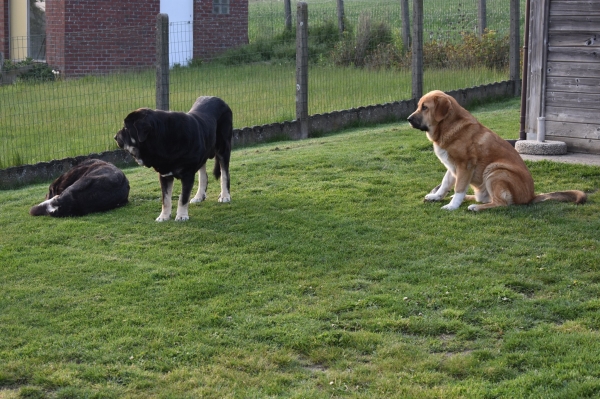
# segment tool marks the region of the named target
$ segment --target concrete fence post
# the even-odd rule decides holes
[[[486,17],[487,13],[486,8],[486,0],[479,0],[478,3],[478,33],[481,37],[485,32],[486,27],[487,29],[487,21]]]
[[[403,47],[403,53],[407,52],[411,47],[410,27],[409,6],[408,0],[400,0],[401,6],[401,27]]]
[[[292,17],[291,4],[291,0],[284,0],[284,6],[285,24],[285,28],[287,31],[291,31],[292,27]]]
[[[297,139],[303,139],[308,138],[308,46],[308,7],[306,2],[299,2],[297,5],[297,19],[296,42],[296,118],[298,125]]]
[[[163,110],[169,110],[169,20],[167,14],[157,14],[156,53],[156,109]]]
[[[519,86],[520,80],[520,4],[520,0],[510,0],[510,35],[509,40],[510,44],[509,57],[509,80],[514,82],[514,96],[519,96],[521,87]]]
[[[412,52],[412,98],[419,99],[423,94],[423,0],[413,0],[413,17]]]
[[[345,28],[345,24],[344,17],[345,19],[344,6],[344,0],[337,0],[337,8],[338,24],[338,28],[341,35],[344,32]]]

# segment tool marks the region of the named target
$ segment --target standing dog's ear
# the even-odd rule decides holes
[[[137,110],[130,113],[125,119],[125,125],[131,125],[135,129],[137,136],[138,141],[142,142],[146,140],[150,132],[154,127],[151,121],[152,117],[149,109],[141,108]]]
[[[133,125],[137,131],[138,139],[140,142],[144,142],[148,137],[149,134],[152,129],[152,124],[147,121],[148,116],[145,116],[135,122],[134,123]]]
[[[450,99],[444,96],[435,96],[435,107],[434,118],[436,122],[439,122],[445,118],[449,113],[452,108],[452,105]]]

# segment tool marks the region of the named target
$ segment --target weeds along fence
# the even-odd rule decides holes
[[[155,14],[142,23],[80,24],[78,29],[64,30],[58,39],[47,15],[46,37],[36,39],[38,56],[18,58],[15,54],[27,54],[27,47],[34,41],[16,38],[0,43],[0,50],[5,49],[0,90],[0,168],[46,161],[116,149],[113,137],[127,114],[140,107],[158,108],[163,100],[157,99],[157,66],[160,62],[157,20]],[[297,116],[297,0],[289,1],[290,14],[286,14],[286,0],[248,0],[245,45],[232,45],[223,34],[201,38],[195,31],[206,22],[200,15],[189,21],[170,21],[168,31],[168,109],[186,112],[199,95],[212,95],[222,97],[233,108],[235,128],[295,120]],[[402,0],[309,0],[306,45],[308,114],[313,115],[414,98],[411,39],[403,38]],[[522,25],[523,6],[519,7],[520,0],[487,0],[484,22],[478,12],[480,0],[424,0],[422,17],[423,57],[422,82],[423,90],[439,89],[448,91],[520,78],[510,66],[511,44],[509,35]],[[414,28],[413,4],[420,0],[406,0],[411,37]],[[519,24],[511,30],[510,13],[516,2]],[[203,52],[203,46],[218,49],[212,53]],[[224,16],[220,24],[236,23]],[[236,2],[230,2],[232,14]],[[340,3],[344,14],[340,20]],[[46,55],[39,56],[40,48]]]

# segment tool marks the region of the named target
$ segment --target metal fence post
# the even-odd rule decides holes
[[[169,110],[169,20],[167,14],[158,14],[157,16],[156,51],[156,109],[163,110]]]
[[[413,0],[413,23],[412,46],[412,98],[419,99],[423,94],[423,0]]]
[[[308,138],[308,42],[308,7],[306,2],[299,2],[297,5],[297,19],[296,42],[296,119],[298,123],[298,139],[303,139]]]
[[[284,0],[284,5],[285,25],[285,29],[289,31],[291,31],[292,27],[292,17],[291,4],[291,0]]]
[[[340,34],[344,32],[345,28],[344,17],[344,0],[337,0],[337,7],[338,23],[338,27]]]
[[[510,36],[509,40],[510,44],[509,57],[509,80],[514,81],[514,92],[515,96],[518,96],[520,91],[520,85],[518,84],[520,79],[520,5],[520,0],[510,0]]]

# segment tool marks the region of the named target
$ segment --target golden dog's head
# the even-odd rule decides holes
[[[408,121],[413,128],[432,133],[437,125],[443,121],[451,112],[453,108],[453,104],[452,97],[438,90],[434,90],[424,95],[420,100],[418,104],[417,110],[408,117]]]

